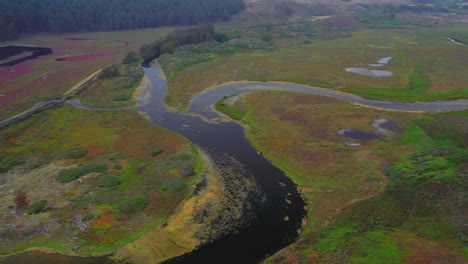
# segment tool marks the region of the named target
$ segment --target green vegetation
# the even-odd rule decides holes
[[[468,88],[451,91],[445,91],[425,93],[417,93],[410,91],[407,89],[393,89],[367,88],[347,88],[343,90],[366,98],[378,100],[400,101],[407,102],[415,102],[419,101],[422,102],[440,100],[447,100],[468,99]]]
[[[403,183],[409,186],[421,185],[427,183],[438,181],[450,182],[457,175],[457,164],[452,160],[444,156],[445,153],[441,150],[433,150],[428,153],[418,153],[412,154],[407,162],[403,163],[393,164],[386,169],[386,173],[393,181]],[[463,152],[460,150],[456,150],[454,151]],[[466,150],[463,154],[467,154]]]
[[[413,123],[410,123],[406,128],[406,132],[401,139],[401,142],[405,144],[412,143],[414,144],[419,151],[429,151],[433,146],[433,141],[420,127]]]
[[[82,218],[83,223],[84,222],[86,222],[94,219],[95,217],[95,215],[91,213],[90,213],[86,215]]]
[[[59,174],[57,178],[56,177],[57,182],[62,183],[66,183],[72,181],[73,181],[84,175],[95,172],[97,173],[101,173],[106,171],[107,169],[106,164],[95,163],[94,164],[82,165],[78,165],[77,167],[69,169],[63,169],[59,171]]]
[[[87,151],[85,150],[73,150],[67,153],[62,157],[65,159],[76,159],[83,158],[87,153]]]
[[[120,211],[126,213],[132,213],[137,212],[142,210],[147,206],[148,206],[150,202],[149,201],[146,196],[134,196],[132,197],[127,197],[116,204],[116,206],[119,210]]]
[[[161,148],[158,148],[154,150],[149,153],[150,156],[153,157],[157,156],[163,153],[165,151]]]
[[[242,120],[246,114],[246,112],[239,108],[231,104],[225,102],[229,98],[227,97],[226,97],[221,100],[217,102],[215,106],[218,111],[220,111],[225,114],[236,120]]]
[[[185,189],[186,185],[185,181],[181,180],[183,179],[175,178],[169,178],[171,179],[167,179],[162,182],[160,187],[159,190],[160,193],[176,193],[181,191]]]
[[[46,200],[42,200],[35,202],[30,205],[28,209],[28,214],[36,214],[42,211],[44,208],[47,202]]]
[[[14,157],[6,157],[0,159],[0,173],[3,173],[8,171],[14,167],[15,166],[19,165],[24,164],[24,161],[18,159]]]
[[[119,65],[117,64],[113,64],[109,66],[104,68],[99,76],[100,79],[106,79],[114,77],[120,77]]]
[[[94,185],[103,188],[109,188],[119,186],[122,182],[122,180],[117,176],[105,174],[103,175],[99,175],[96,179],[96,181],[92,184]]]
[[[140,58],[138,54],[134,51],[129,51],[131,52],[126,53],[122,61],[123,64],[132,64],[138,62]]]
[[[130,106],[136,104],[131,100],[136,90],[139,86],[143,77],[143,73],[138,64],[138,60],[129,64],[119,63],[106,67],[100,75],[100,78],[88,84],[78,98],[83,101],[83,103],[96,107],[112,108]]]
[[[187,45],[214,41],[214,31],[215,29],[213,23],[204,22],[193,27],[186,29],[177,30],[170,34],[165,38],[161,40],[157,40],[150,44],[143,45],[140,49],[140,55],[144,60],[145,63],[147,63],[154,59],[159,58],[162,54],[169,53],[173,53],[177,47]]]
[[[421,70],[419,66],[415,66],[413,73],[409,76],[408,88],[413,91],[416,92],[421,92],[427,90],[430,86],[430,84],[428,78],[421,73]]]

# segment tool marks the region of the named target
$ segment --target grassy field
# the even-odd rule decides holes
[[[13,70],[0,70],[0,120],[24,110],[36,102],[55,97],[60,97],[68,90],[84,78],[103,67],[121,60],[128,51],[138,51],[140,46],[165,36],[175,28],[155,28],[151,29],[113,32],[99,32],[81,33],[57,35],[41,34],[22,37],[17,43],[47,47],[51,47],[55,53],[16,65]],[[57,61],[57,59],[73,57],[78,56],[73,59],[61,61]]]
[[[416,263],[434,260],[451,263],[465,263],[462,239],[463,214],[462,203],[454,204],[450,202],[463,192],[463,177],[466,173],[466,132],[467,112],[435,115],[405,114],[367,109],[330,98],[289,93],[265,92],[247,95],[229,107],[227,113],[244,113],[243,122],[248,125],[247,137],[257,149],[290,177],[296,181],[306,197],[308,209],[308,224],[299,241],[268,259],[266,263]],[[377,138],[365,140],[358,140],[340,135],[337,131],[348,128],[375,134]],[[382,118],[395,121],[398,128],[391,134],[380,134],[372,122]],[[361,146],[349,146],[350,141]]]
[[[466,47],[452,43],[447,38],[453,35],[468,37],[468,30],[464,27],[452,28],[420,28],[388,30],[338,31],[331,40],[322,35],[307,37],[304,32],[301,36],[286,38],[274,33],[271,42],[256,40],[234,40],[204,49],[200,47],[171,55],[165,55],[160,61],[169,78],[169,91],[166,102],[178,108],[185,108],[192,94],[199,92],[208,87],[231,81],[245,80],[268,81],[285,81],[338,89],[374,99],[398,101],[417,101],[448,100],[460,98],[468,98],[467,76],[463,73],[467,66]],[[381,57],[393,56],[393,60],[383,67],[373,68],[379,70],[385,70],[395,73],[391,78],[377,78],[346,72],[344,68],[353,67],[372,68],[366,64],[376,63]],[[187,58],[192,58],[188,64],[178,62]],[[297,42],[297,38],[306,40]]]
[[[93,112],[66,106],[39,113],[23,122],[12,124],[0,131],[1,145],[0,167],[2,186],[0,192],[0,232],[5,239],[0,243],[0,254],[8,254],[32,247],[47,247],[82,254],[107,253],[144,235],[166,220],[191,192],[191,188],[200,169],[198,154],[186,139],[163,128],[152,126],[135,111],[116,112]]]
[[[139,67],[139,61],[131,64],[125,64],[119,63],[115,65],[116,73],[117,76],[109,78],[100,77],[86,86],[83,90],[76,98],[81,100],[84,104],[95,107],[106,108],[114,108],[130,106],[134,105],[135,103],[132,99],[135,92],[142,82],[143,76],[143,72]]]

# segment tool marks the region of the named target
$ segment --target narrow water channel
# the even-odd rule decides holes
[[[262,210],[257,213],[257,220],[245,229],[241,230],[235,235],[220,239],[209,245],[205,245],[191,253],[166,262],[169,263],[255,263],[291,243],[297,238],[302,220],[306,215],[305,204],[297,190],[296,185],[278,169],[272,165],[248,143],[245,138],[243,128],[234,122],[221,122],[215,123],[207,122],[202,119],[191,114],[203,115],[208,118],[220,116],[214,115],[206,115],[204,111],[188,111],[192,114],[176,113],[167,110],[163,103],[163,99],[167,90],[167,83],[162,77],[159,67],[145,68],[145,73],[150,83],[149,88],[152,95],[151,103],[139,109],[151,118],[151,122],[174,131],[186,137],[213,157],[227,155],[234,158],[242,164],[246,170],[252,174],[266,197],[266,202]],[[209,104],[201,107],[201,109],[210,108]]]

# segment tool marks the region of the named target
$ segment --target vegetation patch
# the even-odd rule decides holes
[[[8,177],[2,177],[2,186],[11,192],[0,195],[0,224],[7,227],[0,231],[0,236],[10,238],[9,242],[1,243],[0,254],[14,253],[35,246],[51,247],[63,251],[73,250],[79,254],[108,253],[117,248],[146,234],[163,222],[190,194],[191,190],[185,186],[195,184],[200,178],[200,159],[187,140],[168,130],[151,125],[135,111],[110,112],[92,112],[66,105],[62,107],[43,111],[24,121],[13,124],[0,131],[0,144],[2,148],[2,156],[13,157],[17,160],[25,161],[17,171],[8,166]],[[164,150],[164,154],[155,159],[148,159],[149,152],[160,148]],[[37,209],[31,214],[27,213],[32,205],[36,208],[35,201],[47,201],[42,210]],[[168,177],[174,180],[174,184],[163,183]],[[81,177],[90,173],[98,174],[87,177]],[[70,241],[70,235],[77,238]],[[35,168],[33,164],[42,164]],[[162,187],[166,192],[159,192]],[[49,237],[54,237],[52,244]]]
[[[118,210],[125,213],[132,213],[142,211],[145,207],[149,205],[149,201],[146,196],[134,196],[132,197],[127,197],[124,199],[120,201],[115,205]]]
[[[224,98],[217,102],[215,106],[218,111],[220,111],[225,114],[236,120],[242,120],[246,114],[246,112],[239,108],[233,105],[226,102],[226,100],[229,98],[227,97]]]
[[[155,157],[163,153],[165,151],[161,148],[158,148],[154,150],[149,153],[149,154],[151,157]]]
[[[0,159],[0,173],[3,173],[8,171],[11,169],[15,166],[19,165],[24,164],[24,161],[18,159],[14,157],[7,157]]]
[[[77,167],[69,169],[63,169],[59,171],[59,174],[57,178],[56,177],[57,182],[64,183],[70,182],[75,180],[84,175],[95,172],[97,173],[101,173],[106,171],[108,167],[104,164],[96,163],[94,164],[82,165],[78,165]]]
[[[415,66],[414,70],[409,77],[408,87],[411,91],[416,92],[421,92],[426,90],[430,87],[430,83],[428,78],[424,75],[422,74],[420,66]]]
[[[88,151],[86,150],[73,150],[68,152],[62,157],[65,159],[77,159],[82,158],[86,155]]]
[[[174,179],[169,179],[165,180],[162,182],[160,187],[159,190],[160,193],[176,193],[181,191],[185,189],[186,185],[185,181],[181,180],[183,179],[176,178]]]
[[[119,186],[122,182],[122,180],[117,176],[106,174],[102,175],[99,175],[96,179],[96,181],[92,184],[94,185],[103,188],[109,188]]]
[[[87,85],[82,93],[77,97],[90,106],[107,108],[122,107],[134,105],[135,103],[131,101],[133,95],[140,84],[143,77],[143,73],[138,64],[138,60],[131,63],[119,63],[106,67],[100,75],[99,79],[95,80]]]
[[[35,202],[31,204],[28,208],[28,214],[36,214],[42,211],[44,208],[47,202],[46,200],[42,200]]]

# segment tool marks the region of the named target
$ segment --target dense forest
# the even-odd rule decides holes
[[[215,29],[213,24],[209,22],[202,22],[196,26],[186,29],[177,30],[168,35],[167,37],[161,40],[158,40],[150,44],[144,45],[140,48],[140,56],[144,59],[145,63],[147,63],[165,53],[170,53],[174,52],[177,47],[185,45],[194,44],[212,41],[216,39]],[[218,41],[224,39],[223,35]]]
[[[196,24],[203,21],[221,21],[226,20],[232,15],[244,9],[246,4],[241,0],[118,0],[0,0],[0,40],[11,40],[16,39],[19,33],[45,32],[60,33],[65,32],[109,30],[119,30],[172,25],[187,25]]]

